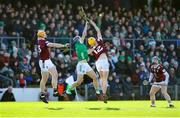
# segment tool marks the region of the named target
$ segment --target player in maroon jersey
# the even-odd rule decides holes
[[[102,86],[103,98],[104,102],[107,103],[107,97],[106,93],[107,89],[107,80],[109,73],[109,64],[107,56],[107,50],[104,43],[102,39],[101,31],[100,30],[97,26],[93,21],[89,19],[90,24],[94,27],[97,33],[97,39],[96,39],[93,37],[88,38],[88,43],[90,46],[89,53],[94,55],[96,60],[95,65],[96,63],[96,68],[99,73],[101,81],[102,81],[102,85],[100,86]]]
[[[152,85],[151,89],[149,95],[150,93],[151,107],[155,107],[155,95],[161,88],[161,92],[166,100],[168,101],[169,107],[174,107],[174,106],[168,93],[167,94],[167,89],[169,78],[169,74],[167,72],[159,62],[161,60],[156,56],[154,56],[152,60],[152,64],[150,66],[150,74],[149,81],[150,83],[153,82]]]
[[[63,48],[68,46],[70,44],[64,44],[66,45],[55,43],[51,43],[47,41],[46,40],[46,35],[45,31],[38,31],[37,35],[38,39],[38,43],[39,59],[39,65],[41,69],[41,73],[42,77],[40,84],[41,94],[40,93],[40,98],[43,102],[48,103],[47,98],[45,96],[45,86],[49,76],[49,73],[52,77],[52,86],[54,90],[53,95],[53,96],[57,97],[58,96],[57,85],[58,74],[55,66],[50,59],[50,55],[49,48]]]

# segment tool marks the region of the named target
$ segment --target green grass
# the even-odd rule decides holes
[[[168,108],[167,106],[167,102],[165,101],[157,101],[156,104],[157,107],[153,108],[150,107],[150,101],[110,101],[106,104],[102,102],[98,101],[93,101],[95,102],[49,102],[49,104],[46,104],[42,102],[1,102],[0,105],[0,118],[7,117],[18,117],[16,118],[25,117],[41,117],[45,118],[52,117],[87,117],[104,117],[139,117],[180,117],[180,101],[174,101],[175,107],[176,108]]]

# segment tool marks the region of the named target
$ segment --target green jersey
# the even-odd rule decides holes
[[[80,43],[80,41],[77,41],[75,45],[75,48],[78,59],[78,61],[85,60],[87,61],[88,59],[88,50],[85,44],[84,43]]]

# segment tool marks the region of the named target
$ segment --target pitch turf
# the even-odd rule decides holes
[[[9,117],[15,117],[19,118],[24,117],[36,117],[40,118],[59,117],[77,117],[92,117],[90,118],[97,117],[127,117],[139,117],[169,117],[180,117],[180,101],[176,101],[174,102],[175,106],[174,108],[168,108],[167,106],[167,102],[165,101],[157,101],[156,103],[157,107],[153,108],[150,107],[150,101],[110,101],[106,104],[102,102],[98,101],[93,101],[95,102],[49,102],[49,104],[46,104],[42,102],[1,102],[0,105],[0,118]]]

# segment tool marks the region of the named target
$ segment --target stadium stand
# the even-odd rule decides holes
[[[109,88],[109,93],[112,99],[142,99],[140,98],[146,99],[148,95],[149,87],[142,84],[144,80],[147,80],[149,76],[149,67],[152,57],[156,55],[161,58],[163,65],[170,74],[170,90],[172,94],[175,94],[175,87],[180,84],[180,17],[180,13],[175,5],[173,8],[174,0],[171,6],[170,4],[170,0],[152,0],[152,5],[145,5],[148,3],[141,3],[145,6],[139,7],[135,1],[141,1],[139,0],[128,0],[124,2],[116,0],[102,2],[93,0],[85,4],[84,9],[88,17],[94,20],[102,30],[102,34],[106,42],[106,45],[108,49],[108,56],[110,65]],[[64,2],[60,2],[57,0],[53,0],[55,4],[48,4],[49,0],[41,1],[43,0],[35,1],[30,3],[21,1],[20,0],[14,3],[10,2],[5,2],[0,3],[0,47],[0,74],[8,77],[12,79],[14,87],[29,87],[38,85],[40,80],[40,69],[38,63],[38,53],[35,36],[38,29],[46,29],[48,40],[53,42],[62,43],[71,42],[72,38],[77,35],[82,33],[85,22],[79,15],[79,11],[82,0],[78,2],[73,0],[74,2],[68,0],[64,0]],[[57,49],[51,49],[51,57],[53,62],[56,66],[59,73],[59,79],[65,79],[74,72],[77,59],[72,46],[69,51],[65,51]],[[93,35],[95,32],[91,26],[88,30],[88,37]],[[92,58],[89,63],[93,64]],[[39,4],[39,2],[44,2],[44,4]],[[129,1],[128,5],[124,4]],[[20,85],[21,81],[24,85]],[[49,79],[49,85],[50,83],[50,78]],[[136,90],[138,90],[138,95]]]

